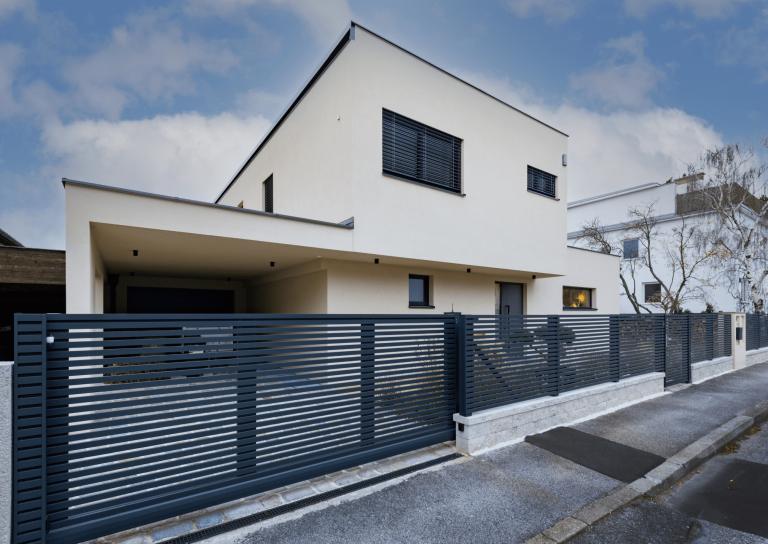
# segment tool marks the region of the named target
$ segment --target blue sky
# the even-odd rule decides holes
[[[489,0],[485,2],[250,0],[181,0],[170,2],[134,2],[0,0],[0,227],[29,247],[64,248],[63,177],[208,201],[213,200],[351,19],[569,134],[569,201],[677,175],[706,147],[737,140],[754,141],[768,134],[768,0]]]

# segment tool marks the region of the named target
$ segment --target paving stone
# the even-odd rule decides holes
[[[370,478],[378,476],[379,474],[378,472],[371,468],[367,468],[369,469],[363,469],[357,472],[357,476],[362,479],[370,479]]]
[[[224,521],[224,516],[220,513],[212,513],[201,516],[195,519],[195,523],[199,529],[203,529],[209,527],[220,524]]]
[[[357,482],[362,481],[355,475],[349,474],[337,479],[334,482],[337,486],[342,487],[350,485]]]
[[[261,501],[253,501],[236,506],[225,511],[224,514],[228,520],[231,520],[240,518],[263,511],[265,508]]]
[[[114,544],[148,544],[152,542],[149,535],[143,533],[141,534],[133,535],[126,538],[114,541]]]
[[[376,471],[382,474],[387,474],[394,471],[409,467],[409,465],[403,461],[389,461],[391,462],[384,463],[376,467]]]
[[[617,507],[616,503],[608,497],[605,497],[587,505],[574,513],[570,516],[589,525],[592,525],[604,518],[613,512]]]
[[[405,462],[411,465],[415,465],[431,460],[438,458],[436,455],[429,453],[421,453],[417,455],[410,455],[405,458]]]
[[[326,479],[325,480],[319,481],[312,484],[312,487],[319,493],[323,493],[334,490],[338,488],[334,483]]]
[[[316,494],[316,492],[311,486],[307,485],[286,491],[281,494],[284,501],[288,503],[296,501]]]
[[[153,531],[150,536],[153,542],[157,542],[185,534],[195,530],[195,525],[190,521],[185,521],[183,522],[159,528]]]
[[[572,517],[568,517],[542,532],[542,534],[558,543],[566,542],[581,532],[589,526],[585,523]]]
[[[259,501],[263,505],[265,509],[271,509],[281,505],[283,502],[279,494],[269,494],[271,495],[266,495],[260,498]]]
[[[443,446],[433,450],[430,452],[436,455],[441,457],[443,456],[447,456],[452,454],[455,453],[455,448],[451,447]]]

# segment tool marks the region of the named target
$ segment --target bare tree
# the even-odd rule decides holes
[[[687,166],[691,174],[701,172],[681,200],[687,211],[698,211],[711,214],[714,219],[707,237],[709,242],[716,251],[715,255],[722,269],[727,271],[731,283],[738,281],[742,272],[748,287],[747,303],[755,313],[763,313],[765,304],[762,286],[768,274],[766,251],[768,244],[766,222],[768,215],[768,200],[765,196],[768,179],[768,164],[760,164],[755,147],[738,142],[708,149],[700,156],[697,163]],[[759,142],[768,151],[768,136]],[[732,284],[728,291],[735,292]]]
[[[712,259],[714,250],[704,243],[708,226],[706,218],[681,216],[678,224],[666,230],[660,229],[654,201],[628,209],[628,221],[622,224],[621,229],[608,234],[597,218],[582,225],[580,240],[584,240],[591,249],[623,256],[620,278],[626,295],[638,315],[642,310],[652,313],[648,306],[661,308],[665,313],[682,313],[685,304],[695,300],[711,304],[711,291],[714,286],[708,265]],[[639,269],[647,269],[660,286],[658,294],[649,301],[644,299],[640,302],[636,289],[636,275]],[[624,255],[621,245],[625,239],[637,239],[639,248],[637,255]]]
[[[622,236],[615,232],[608,232],[597,217],[581,225],[581,235],[578,240],[583,240],[590,249],[609,254],[618,255],[622,260],[619,274],[624,293],[632,305],[636,313],[641,314],[641,309],[651,314],[653,312],[638,301],[636,274],[638,267],[638,260],[636,255],[624,255]]]

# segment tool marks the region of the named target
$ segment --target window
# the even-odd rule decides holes
[[[420,275],[409,275],[409,306],[422,307],[429,307],[429,277]]]
[[[592,289],[568,287],[563,287],[563,308],[585,308],[592,309]]]
[[[556,176],[530,166],[528,166],[528,183],[527,187],[529,191],[553,198],[556,198]]]
[[[625,240],[623,243],[623,258],[624,260],[637,258],[639,255],[639,242],[636,238],[632,240]]]
[[[661,287],[659,283],[650,283],[644,284],[645,296],[645,302],[660,302],[661,298]]]
[[[429,185],[461,194],[461,140],[455,137],[385,109],[383,113],[383,173]]]
[[[273,176],[271,175],[263,182],[264,192],[264,211],[269,213],[273,213]]]

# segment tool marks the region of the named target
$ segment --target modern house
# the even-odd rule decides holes
[[[74,313],[408,313],[549,314],[576,311],[619,312],[618,257],[567,246],[567,135],[520,111],[352,22],[330,52],[212,204],[66,180],[67,312]]]
[[[13,341],[15,313],[65,313],[65,251],[33,248],[25,247],[9,234],[0,229],[0,361],[9,361],[14,359]]]
[[[620,248],[622,268],[631,266],[631,261],[643,247],[634,235],[627,232],[626,224],[630,222],[629,209],[653,203],[659,236],[666,236],[683,224],[683,216],[690,221],[706,221],[706,213],[699,209],[691,209],[690,200],[697,188],[695,181],[702,179],[702,173],[669,180],[663,183],[649,183],[568,203],[568,244],[585,246],[585,241],[580,239],[583,225],[597,217],[608,235],[615,237]],[[735,277],[730,289],[718,280],[719,272],[705,265],[698,276],[711,278],[713,284],[706,289],[715,310],[724,312],[743,311],[738,297],[746,286]],[[652,304],[657,298],[661,286],[647,268],[635,267],[635,276],[638,300],[655,313],[664,311],[657,305]],[[705,301],[689,301],[684,308],[694,313],[703,312],[706,307]],[[620,303],[621,313],[635,313],[627,297],[623,295],[623,287],[617,286],[622,295]],[[662,278],[671,278],[671,271],[664,266],[663,258],[657,258],[654,265]]]

